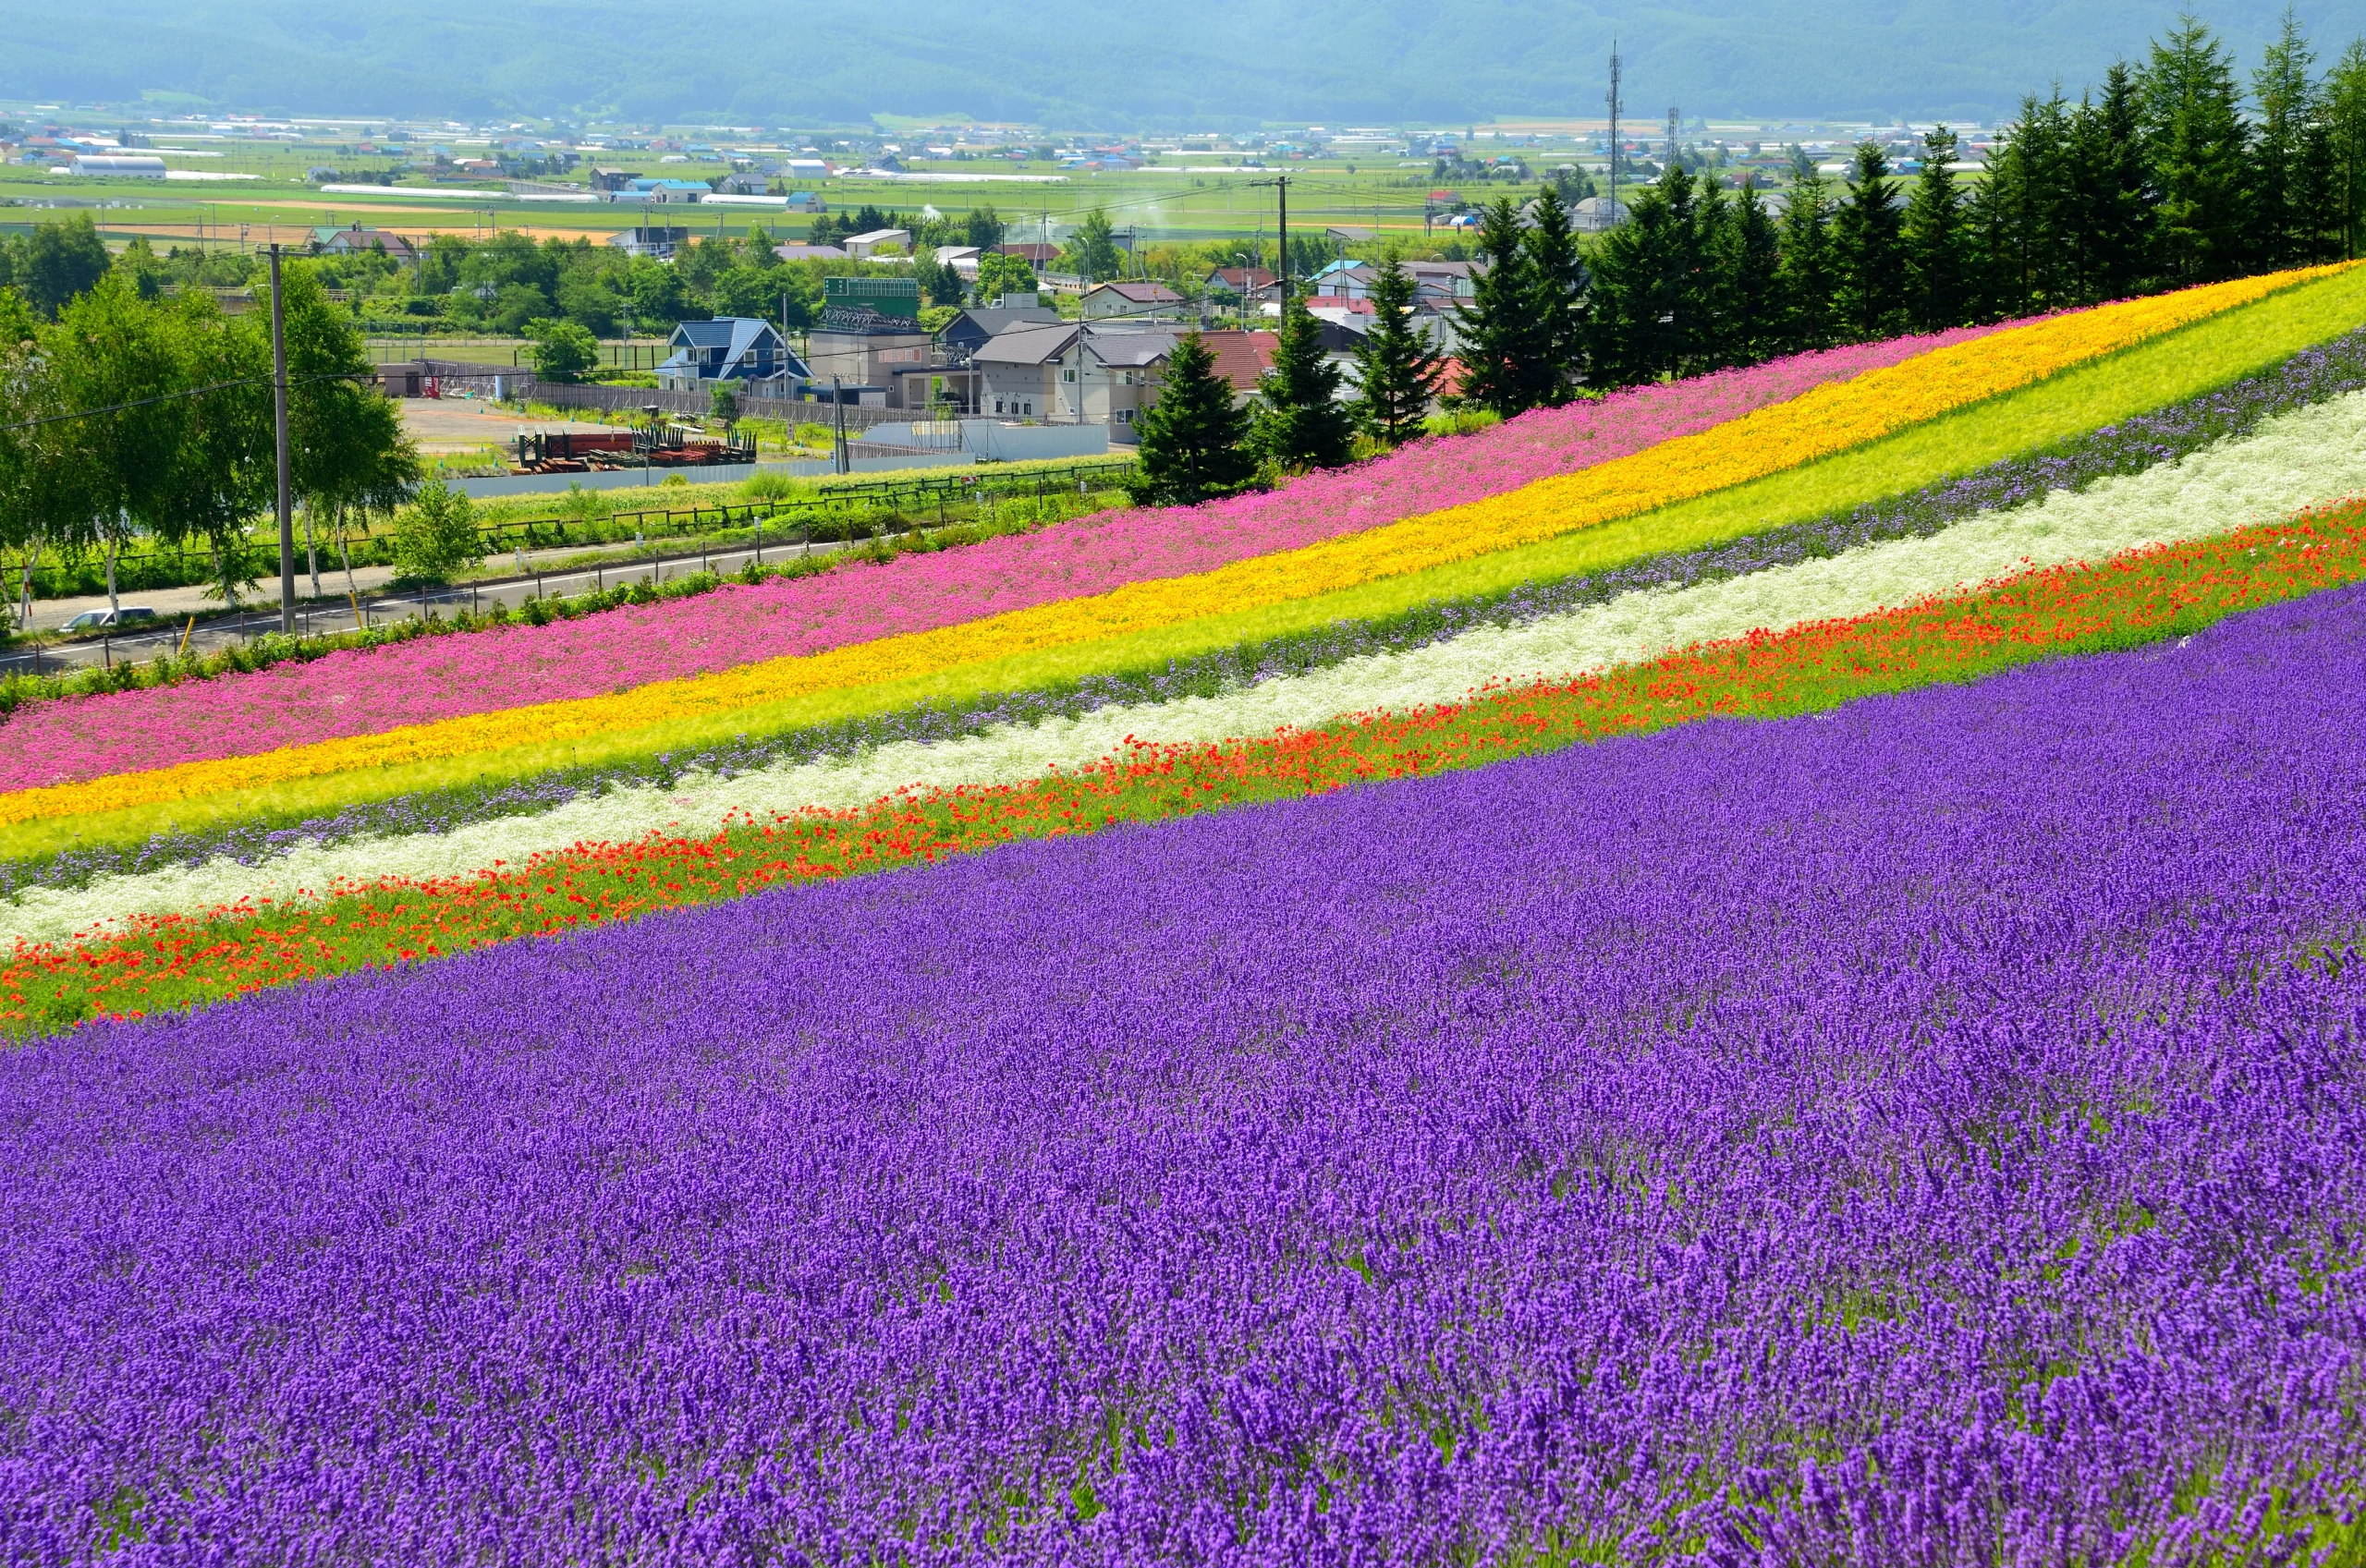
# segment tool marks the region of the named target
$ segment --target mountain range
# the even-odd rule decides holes
[[[799,127],[859,124],[876,114],[1018,121],[1070,128],[1234,128],[1251,124],[1450,124],[1503,115],[1599,115],[1614,36],[1624,58],[1628,113],[1648,122],[1678,106],[1688,117],[1994,118],[2057,79],[2074,95],[2116,57],[2136,57],[2176,19],[2169,6],[2133,0],[1211,0],[1185,10],[1140,11],[1076,0],[906,0],[895,7],[722,0],[687,12],[624,0],[393,0],[367,6],[287,0],[92,0],[75,6],[0,0],[0,97],[301,114],[474,118],[503,114],[618,121]],[[2282,8],[2273,0],[2223,0],[2208,16],[2248,72]],[[2366,27],[2366,0],[2346,0],[2301,17],[2326,58]]]

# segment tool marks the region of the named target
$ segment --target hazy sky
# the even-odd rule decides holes
[[[874,112],[1037,120],[1060,125],[1450,121],[1499,114],[1598,115],[1611,35],[1621,37],[1630,114],[1651,120],[1679,105],[1688,115],[1992,116],[2058,78],[2073,96],[2116,55],[2135,56],[2176,18],[2170,6],[2129,1],[1959,0],[1317,0],[1134,7],[1073,0],[906,0],[893,6],[728,0],[687,10],[611,0],[392,0],[348,7],[310,0],[98,0],[73,6],[0,0],[0,95],[84,100],[177,94],[208,106],[373,115],[573,114],[711,123],[857,121]],[[2241,0],[2210,11],[2247,75],[2281,7],[2272,0]],[[2366,25],[2366,0],[2350,0],[2301,14],[2325,62]]]

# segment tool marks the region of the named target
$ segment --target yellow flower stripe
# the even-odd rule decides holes
[[[2238,281],[2099,308],[1956,345],[1811,392],[1716,428],[1500,496],[1196,575],[1132,584],[1105,593],[808,655],[788,656],[616,693],[471,715],[250,756],[213,760],[0,796],[0,824],[77,815],[195,797],[305,777],[635,730],[694,715],[756,707],[836,687],[903,679],[1025,651],[1153,629],[1208,615],[1311,596],[1530,542],[1714,492],[1848,449],[2336,270],[2328,266]]]

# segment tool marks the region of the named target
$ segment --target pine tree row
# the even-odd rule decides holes
[[[2191,18],[2153,46],[2142,67],[2117,67],[2074,105],[2059,94],[2028,99],[1982,179],[1959,179],[1957,138],[1943,126],[1923,137],[1921,172],[1900,179],[1878,144],[1860,143],[1845,181],[1834,184],[1795,152],[1795,177],[1775,201],[1747,185],[1735,193],[1674,167],[1633,200],[1627,220],[1590,245],[1576,243],[1558,196],[1549,186],[1523,208],[1506,197],[1484,213],[1479,249],[1491,264],[1460,313],[1461,396],[1503,416],[1598,390],[1757,362],[1787,353],[2007,318],[2358,254],[2366,248],[2366,42],[2355,43],[2323,79],[2291,16],[2251,79],[2249,115],[2227,51]]]

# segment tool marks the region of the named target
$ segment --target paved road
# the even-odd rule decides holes
[[[580,548],[525,553],[527,571],[429,594],[384,592],[390,568],[357,569],[361,614],[370,626],[421,614],[431,607],[445,615],[463,608],[482,612],[499,602],[514,609],[538,595],[570,595],[635,580],[661,581],[707,569],[732,573],[759,555],[750,546],[637,559],[626,555],[567,572],[547,569],[556,557],[580,557]],[[217,607],[194,588],[126,596],[126,602],[153,607],[170,620],[157,629],[0,658],[0,673],[21,673],[103,663],[121,657],[142,661],[180,647],[189,614]],[[188,634],[191,649],[209,652],[277,629],[280,620],[275,607],[201,625]],[[299,598],[299,631],[306,635],[349,630],[356,625],[355,608],[340,591],[319,600]],[[55,627],[75,612],[63,606],[104,607],[104,597],[97,600],[43,602],[37,606],[36,624]],[[761,559],[774,565],[802,553],[799,544],[764,541]],[[821,556],[844,548],[843,543],[813,543],[811,553]],[[322,573],[323,589],[342,585],[343,573]],[[310,595],[310,574],[299,571],[299,595]]]

